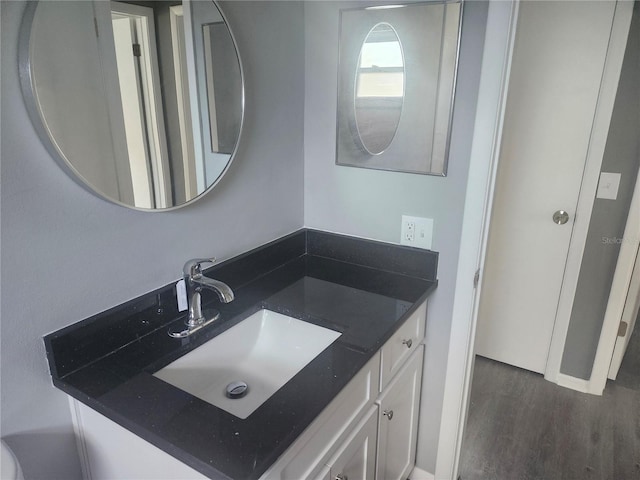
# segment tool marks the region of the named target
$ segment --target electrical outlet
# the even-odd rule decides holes
[[[405,229],[404,235],[403,237],[406,242],[410,242],[411,243],[415,241],[415,223],[411,221],[407,221],[407,222],[403,224],[403,225]]]
[[[415,238],[415,222],[411,218],[413,217],[402,216],[401,233],[401,244],[410,245],[414,244]]]
[[[402,217],[401,230],[401,244],[426,249],[431,249],[432,244],[433,226],[433,219],[420,217],[415,217],[403,215]]]

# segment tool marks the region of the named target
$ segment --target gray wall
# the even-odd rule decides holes
[[[605,172],[616,172],[622,174],[617,200],[595,199],[590,221],[588,233],[561,366],[562,373],[588,380],[591,374],[619,252],[636,179],[640,161],[640,3],[636,2],[619,84],[601,170]]]
[[[58,168],[39,140],[26,113],[19,87],[16,52],[18,31],[24,7],[24,2],[0,2],[2,63],[1,198],[1,366],[1,434],[18,455],[28,479],[71,479],[81,477],[65,394],[52,387],[41,336],[177,279],[187,258],[213,255],[224,259],[302,227],[303,221],[303,158],[304,53],[303,4],[296,2],[235,2],[222,5],[233,27],[244,60],[247,101],[246,127],[237,158],[217,188],[198,203],[175,212],[157,214],[133,211],[107,203],[84,191]]]
[[[439,286],[429,303],[423,397],[417,461],[419,467],[431,472],[435,469],[453,303],[467,177],[487,11],[487,2],[467,2],[465,6],[462,44],[448,174],[445,178],[412,174],[380,171],[335,165],[338,31],[339,9],[362,4],[351,2],[307,2],[305,6],[306,73],[305,114],[305,224],[310,227],[390,242],[399,243],[401,215],[406,214],[434,218],[433,250],[440,252],[439,269]]]

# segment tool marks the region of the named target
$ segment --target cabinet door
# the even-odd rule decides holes
[[[378,416],[378,407],[373,405],[359,424],[354,430],[352,434],[348,437],[329,462],[331,475],[330,480],[373,480],[375,473],[375,464]]]
[[[380,356],[378,352],[369,361],[354,377],[349,383],[325,409],[272,466],[261,476],[259,480],[287,480],[316,479],[325,465],[330,465],[330,461],[339,449],[358,427],[363,416],[371,407],[378,408],[374,403],[379,386]]]
[[[380,405],[379,416],[377,478],[381,480],[405,480],[414,467],[415,461],[419,408],[424,346],[420,347],[411,357],[408,362],[393,379],[377,401]]]

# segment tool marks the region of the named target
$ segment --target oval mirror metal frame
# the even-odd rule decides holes
[[[228,30],[237,57],[240,77],[240,118],[237,139],[228,161],[215,180],[200,193],[185,202],[164,208],[145,208],[131,205],[110,197],[93,186],[73,165],[59,148],[43,117],[34,87],[34,81],[31,60],[31,34],[37,8],[41,0],[32,0],[27,3],[19,32],[18,47],[18,68],[22,92],[28,113],[34,127],[45,147],[59,166],[67,173],[72,180],[90,193],[110,203],[134,210],[146,212],[164,212],[176,210],[192,204],[202,198],[216,186],[228,171],[234,159],[243,136],[245,113],[245,78],[242,59],[238,47],[237,42],[226,16],[215,0],[211,0],[213,7],[217,9]]]
[[[401,4],[349,6],[340,9],[338,48],[338,79],[337,84],[335,164],[339,166],[437,176],[447,176],[457,85],[458,63],[461,45],[464,0],[409,1]],[[380,23],[388,23],[393,27],[401,41],[404,63],[404,97],[401,117],[393,140],[381,154],[372,155],[359,145],[353,117],[354,81],[353,77],[363,41],[373,27]],[[425,72],[429,72],[429,81],[420,81]]]
[[[351,120],[354,139],[359,148],[368,155],[375,156],[383,154],[389,147],[395,138],[399,127],[404,105],[404,94],[406,86],[405,61],[403,46],[397,31],[390,23],[383,21],[377,23],[370,29],[361,45],[356,67],[353,90],[353,107]],[[362,57],[365,45],[376,29],[382,25],[388,26],[395,36],[400,52],[403,72],[402,87],[403,93],[397,120],[395,124],[394,130],[385,146],[377,151],[373,151],[368,147],[362,134],[358,120],[358,109],[357,105],[358,93],[358,86]]]

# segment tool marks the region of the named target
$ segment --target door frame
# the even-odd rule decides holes
[[[195,73],[188,70],[196,64],[187,60],[187,43],[185,32],[184,5],[170,6],[170,25],[172,40],[173,63],[175,79],[179,128],[180,134],[184,176],[185,198],[195,198],[198,194],[196,167],[196,145],[200,145],[199,132],[193,128],[193,116],[191,110],[195,102],[191,98],[191,79],[195,77]]]
[[[624,306],[621,321],[627,322],[626,335],[616,337],[607,377],[607,378],[615,381],[628,346],[629,340],[634,330],[636,324],[640,306],[640,246],[636,252],[635,265],[634,270],[631,277],[626,299]]]
[[[508,2],[490,2],[488,14],[477,108],[465,205],[451,328],[435,473],[437,479],[457,478],[461,448],[468,408],[474,361],[474,347],[478,310],[496,177],[511,63],[518,16],[519,0]],[[634,2],[618,1],[614,17],[614,27],[607,54],[613,56],[605,63],[605,72],[617,65],[616,86],[619,76]],[[597,186],[602,155],[594,168],[584,169],[590,181],[583,185],[575,221],[586,216],[587,227]],[[560,335],[554,345],[552,362],[547,367],[550,376],[558,377],[561,357],[557,352],[564,347],[569,317],[554,325],[554,335]],[[577,283],[577,277],[586,239],[586,230],[583,226],[572,234],[572,242],[577,242],[577,232],[583,236],[580,254],[572,255],[572,272],[565,272],[566,282],[573,274],[573,282]],[[602,136],[593,135],[588,153],[595,159],[595,148],[604,149]],[[617,88],[613,92],[601,91],[602,101],[608,100],[610,113],[606,123],[608,127]],[[599,103],[596,112],[598,122],[604,121],[605,106]],[[480,273],[475,289],[473,279],[476,273]],[[610,82],[609,75],[605,74],[604,81]],[[615,52],[614,43],[622,53]],[[572,377],[558,379],[563,382]],[[564,288],[565,299],[569,292]],[[620,34],[621,27],[625,34]]]
[[[478,284],[474,286],[476,274],[483,271],[500,149],[512,55],[515,38],[519,0],[507,2],[491,1],[489,4],[479,88],[463,217],[463,223],[458,263],[443,401],[435,471],[435,479],[455,479],[457,475],[461,447],[468,407],[474,360],[474,347],[477,318],[482,279],[480,274]]]
[[[635,297],[639,294],[630,290],[632,285],[633,275],[640,268],[636,264],[640,259],[640,170],[636,181],[619,254],[613,279],[595,359],[592,373],[589,382],[596,389],[604,389],[607,379],[618,336],[618,329],[628,303],[634,303],[636,298],[629,298],[630,293]],[[631,335],[631,331],[627,331],[627,335]],[[635,316],[631,320],[635,320]]]

